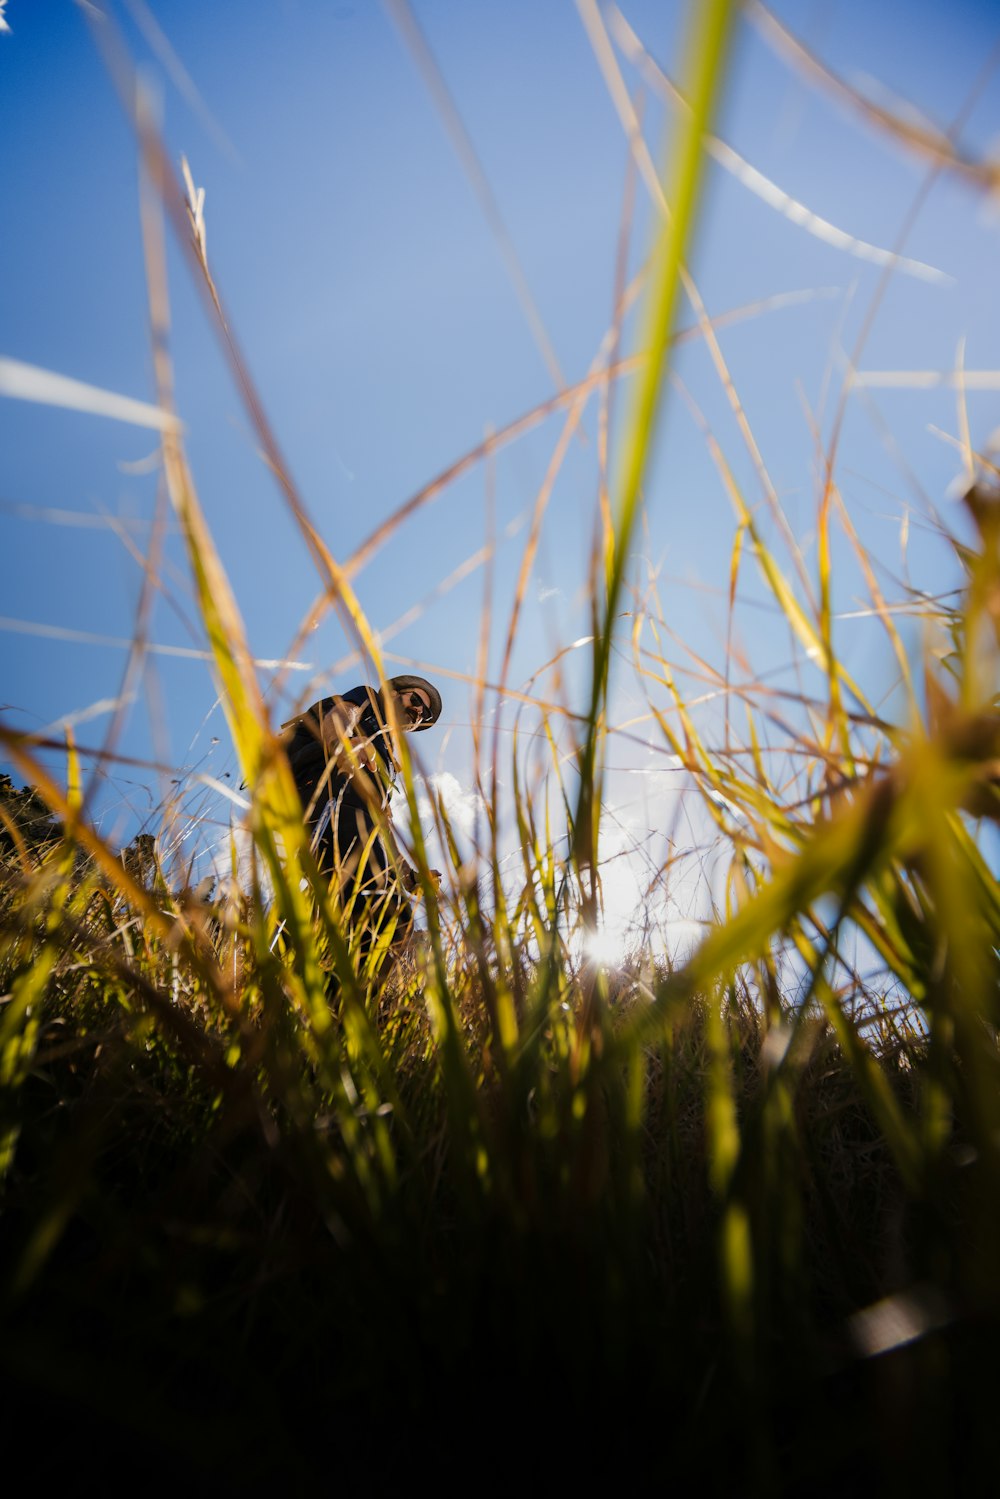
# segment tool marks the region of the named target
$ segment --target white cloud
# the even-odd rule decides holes
[[[424,783],[442,805],[454,831],[470,839],[475,831],[477,816],[481,825],[485,807],[482,799],[476,790],[463,788],[457,778],[449,772],[442,772],[428,776]],[[429,799],[418,792],[418,803],[421,819],[429,823],[433,816]]]

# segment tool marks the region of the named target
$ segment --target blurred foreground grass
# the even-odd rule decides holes
[[[1000,1056],[997,1049],[1000,886],[986,852],[999,810],[1000,499],[988,464],[965,502],[979,541],[956,548],[967,585],[918,671],[907,658],[871,575],[872,614],[896,652],[910,717],[892,725],[870,711],[833,648],[828,541],[836,497],[830,477],[818,520],[819,604],[801,605],[720,457],[740,531],[805,655],[825,672],[826,699],[782,703],[783,755],[802,768],[781,782],[764,727],[772,701],[748,694],[746,739],[707,742],[674,679],[655,591],[646,590],[629,615],[634,665],[668,749],[694,778],[728,851],[727,906],[683,964],[643,950],[609,971],[580,957],[600,917],[600,831],[609,670],[620,639],[626,570],[698,190],[700,147],[722,71],[729,6],[696,9],[689,115],[668,176],[674,210],[650,264],[644,354],[619,472],[595,551],[593,668],[569,785],[548,717],[552,762],[542,796],[515,741],[507,776],[479,777],[489,811],[476,863],[462,858],[440,801],[432,811],[453,865],[440,896],[429,876],[409,760],[404,769],[428,928],[389,987],[378,992],[356,965],[337,909],[315,875],[288,769],[262,703],[240,619],[173,426],[163,436],[163,458],[232,735],[250,793],[251,858],[215,904],[174,891],[152,837],[116,851],[89,824],[78,756],[69,743],[65,782],[54,778],[30,737],[3,730],[3,747],[35,794],[5,783],[0,808],[0,1122],[3,1423],[39,1477],[78,1473],[92,1450],[175,1480],[197,1469],[240,1484],[403,1479],[424,1471],[465,1484],[642,1477],[730,1492],[841,1493],[908,1481],[919,1491],[967,1491],[990,1456],[1000,1309]],[[183,210],[157,144],[138,119],[148,180],[144,218],[161,408],[171,409],[157,203]],[[378,669],[378,649],[345,574],[310,526],[244,379],[259,433],[334,604]],[[501,839],[516,824],[520,869],[501,876]]]

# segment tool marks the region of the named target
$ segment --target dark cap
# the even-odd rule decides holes
[[[438,690],[425,678],[414,675],[400,675],[390,678],[385,685],[391,688],[396,694],[409,690],[418,690],[427,693],[430,706],[430,717],[414,726],[414,732],[419,732],[432,726],[438,719],[442,711],[442,701]]]

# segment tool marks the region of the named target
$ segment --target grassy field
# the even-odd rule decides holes
[[[460,853],[441,800],[431,810],[451,863],[439,892],[430,874],[409,756],[402,767],[427,926],[386,988],[356,964],[340,911],[313,865],[292,780],[261,695],[244,630],[176,430],[164,431],[161,457],[250,805],[231,880],[214,902],[178,890],[154,837],[111,848],[89,819],[83,771],[71,738],[56,776],[48,746],[3,726],[2,747],[18,777],[0,789],[0,1402],[11,1460],[21,1447],[33,1477],[78,1475],[93,1463],[174,1481],[198,1470],[241,1486],[417,1478],[456,1486],[652,1477],[686,1492],[837,1494],[907,1484],[913,1492],[972,1493],[991,1461],[1000,1325],[1000,886],[988,851],[999,808],[1000,498],[995,467],[979,458],[962,515],[975,544],[941,535],[965,581],[951,609],[936,605],[925,659],[908,654],[870,570],[871,613],[898,665],[904,714],[890,723],[873,710],[836,653],[830,603],[831,531],[854,538],[830,472],[817,517],[816,607],[801,603],[718,449],[713,449],[738,515],[732,577],[752,557],[802,654],[823,669],[823,699],[742,693],[745,729],[708,738],[676,680],[657,594],[628,575],[701,183],[701,142],[724,78],[730,5],[693,6],[686,117],[664,171],[672,210],[648,264],[639,373],[593,549],[593,653],[586,701],[542,706],[552,759],[540,777],[537,746],[479,744],[478,786],[488,812],[474,863]],[[585,955],[600,914],[601,827],[611,663],[625,657],[646,691],[666,749],[690,775],[727,858],[724,904],[683,962],[651,948],[604,967]],[[161,407],[170,410],[159,205],[189,234],[186,203],[147,123],[139,119],[147,181],[144,226]],[[219,312],[219,324],[254,420],[334,607],[381,674],[378,645],[344,572],[308,521]],[[556,741],[569,720],[577,737],[572,776]],[[520,857],[513,877],[500,852],[511,827]],[[212,286],[192,203],[193,253]]]

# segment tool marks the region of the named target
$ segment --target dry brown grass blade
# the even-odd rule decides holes
[[[342,566],[345,574],[352,580],[408,519],[435,500],[454,482],[476,465],[535,428],[549,416],[574,404],[579,397],[604,387],[606,383],[630,376],[642,367],[644,356],[640,353],[605,363],[608,350],[615,345],[618,318],[606,333],[588,374],[556,396],[550,397],[487,436],[415,492],[374,529]],[[771,312],[799,305],[815,298],[838,295],[836,288],[818,288],[776,294],[726,311],[705,321],[717,330]],[[702,322],[679,329],[671,340],[674,347],[703,336]],[[637,297],[642,285],[642,272],[627,287],[618,316],[623,317]],[[312,628],[321,602],[317,600],[310,611],[308,628]],[[307,631],[305,624],[295,639],[301,640]]]
[[[634,356],[619,362],[617,367],[609,371],[602,369],[592,371],[582,380],[537,405],[489,435],[420,488],[372,531],[344,564],[344,572],[352,579],[370,561],[375,554],[410,517],[440,496],[448,486],[485,458],[494,454],[518,437],[531,430],[551,414],[574,404],[581,396],[595,389],[608,377],[617,378],[635,371],[642,362],[641,356]]]
[[[566,382],[553,346],[532,293],[515,247],[508,232],[491,186],[443,76],[410,5],[407,0],[382,0],[425,82],[497,244],[511,283],[525,316],[535,343],[557,388],[563,390]]]
[[[837,457],[850,394],[861,355],[874,326],[876,315],[888,288],[893,269],[889,265],[882,273],[864,316],[852,349],[847,359],[847,366],[831,426],[831,431],[823,467],[823,495],[828,497],[832,490]],[[1000,42],[984,62],[979,74],[951,125],[946,138],[949,143],[955,139],[1000,59]],[[897,239],[898,246],[904,244],[923,207],[944,164],[936,158],[915,194]],[[751,0],[752,12],[765,17],[769,23],[773,19],[759,0]],[[831,672],[831,705],[834,706],[834,684]]]
[[[791,222],[825,243],[870,263],[888,265],[923,280],[941,284],[950,282],[952,278],[935,267],[877,246],[848,233],[808,208],[767,177],[717,136],[709,135],[704,140],[705,151],[752,193]],[[660,94],[685,109],[689,108],[687,100],[673,81],[651,56],[616,4],[608,3],[605,8],[608,26],[621,50]]]
[[[17,732],[0,723],[0,743],[28,785],[34,787],[52,811],[64,824],[72,826],[74,840],[94,861],[114,889],[120,892],[136,912],[140,912],[150,933],[164,939],[179,929],[191,934],[186,918],[166,911],[131,877],[120,859],[72,805],[70,796],[61,788],[43,764],[31,751],[40,746],[66,751],[66,741],[39,740]]]
[[[181,166],[186,192],[186,203],[191,233],[191,247],[196,255],[218,316],[224,325],[225,319],[219,295],[209,267],[207,253],[207,234],[204,216],[205,188],[196,188],[186,156],[182,155]]]
[[[158,553],[158,564],[155,570],[150,568],[147,557],[119,517],[106,515],[108,529],[118,540],[155,591],[160,594],[191,640],[196,641],[199,637],[192,620],[185,612],[174,593],[166,584],[166,578],[190,600],[193,596],[190,580],[173,560],[160,549]],[[173,523],[168,509],[162,520],[164,539],[173,529]]]
[[[200,612],[211,649],[219,696],[245,779],[252,788],[250,827],[264,861],[291,945],[292,965],[286,976],[295,1005],[311,1025],[306,1047],[318,1047],[332,1024],[305,873],[311,868],[307,833],[290,769],[271,730],[239,610],[198,498],[180,439],[168,431],[162,441],[163,462],[171,502],[181,523]],[[173,399],[173,375],[168,342],[170,321],[162,204],[169,199],[161,174],[168,171],[158,136],[148,123],[141,94],[135,102],[135,121],[143,151],[140,208],[156,385],[161,405],[170,410]]]
[[[212,320],[261,446],[263,459],[275,477],[348,634],[379,671],[377,645],[367,627],[367,621],[347,577],[313,523],[293,481],[228,320],[220,296],[203,257],[204,242],[197,235],[197,204],[190,205],[166,156],[161,137],[141,108],[142,94],[122,38],[108,13],[99,12],[96,18],[87,12],[91,30],[127,115],[137,135],[150,179],[155,183],[178,240],[191,259],[196,271],[196,284],[205,291]]]
[[[980,189],[993,193],[1000,185],[1000,161],[980,161],[963,153],[955,146],[951,133],[903,119],[863,96],[822,61],[800,40],[759,0],[747,0],[746,13],[762,37],[778,55],[798,69],[813,85],[818,85],[868,125],[887,135],[932,164],[935,169],[944,169],[955,172]]]
[[[142,558],[142,582],[136,607],[132,641],[119,688],[119,702],[108,726],[104,741],[105,752],[113,751],[124,728],[128,712],[144,671],[156,593],[162,588],[159,574],[164,555],[169,508],[169,502],[165,482],[158,483],[149,550]],[[84,808],[90,805],[98,783],[96,768],[84,793]]]
[[[829,676],[836,675],[867,711],[868,705],[861,689],[836,659],[829,656],[821,633],[814,622],[818,612],[810,590],[808,596],[812,618],[798,601],[771,551],[766,545],[755,517],[747,504],[719,442],[698,405],[681,381],[676,383],[688,407],[703,433],[705,443],[740,522],[750,537],[755,558],[762,574],[772,591],[794,634],[802,645],[808,658],[827,667]]]
[[[630,303],[630,290],[627,279],[628,262],[635,208],[637,169],[635,154],[629,150],[616,248],[613,297],[612,304],[613,309],[608,356],[609,368],[618,362],[624,319]],[[609,436],[612,426],[615,384],[610,378],[602,386],[598,417],[598,470],[600,522],[603,534],[602,545],[593,549],[595,578],[598,553],[610,555],[614,545],[612,512],[609,490]],[[641,99],[635,107],[636,118],[641,121]]]
[[[99,633],[4,616],[0,616],[0,631],[30,635],[84,645],[94,645],[130,651],[133,645],[132,637],[105,636]],[[146,641],[144,655],[204,662],[212,660],[211,652],[201,648]],[[253,664],[260,669],[275,670],[281,668],[298,671],[310,669],[306,664],[284,658],[253,658]]]
[[[680,266],[680,280],[703,337],[767,501],[797,571],[806,597],[812,602],[812,589],[798,543],[785,515],[722,352],[714,326],[695,282],[685,263]],[[635,152],[638,169],[653,202],[669,224],[671,209],[643,137],[602,17],[595,0],[577,0],[578,7],[607,87],[631,149]]]
[[[909,662],[903,645],[891,616],[890,608],[880,587],[866,547],[862,543],[839,489],[831,475],[824,493],[829,495],[835,505],[843,529],[848,538],[866,581],[875,612],[887,634],[898,664],[910,707],[915,719],[917,708]],[[810,424],[817,455],[822,462],[821,434],[813,413],[806,408],[807,418]]]
[[[199,117],[218,148],[236,165],[240,165],[240,157],[233,143],[206,103],[187,69],[145,0],[124,0],[125,4],[148,44],[181,95]]]
[[[19,501],[0,500],[0,512],[22,519],[34,521],[49,525],[71,528],[102,530],[114,529],[125,533],[142,532],[150,529],[151,522],[144,517],[113,516],[104,511],[77,511]]]
[[[0,396],[53,406],[99,416],[158,431],[178,428],[180,424],[175,414],[159,407],[76,379],[4,356],[0,358]]]
[[[529,535],[522,556],[508,628],[500,674],[501,685],[506,684],[521,612],[540,538],[542,523],[551,493],[571,440],[581,418],[587,396],[586,392],[577,396],[569,411],[536,498]]]
[[[162,776],[178,777],[178,766],[168,761],[131,756],[116,750],[107,753],[101,746],[77,745],[78,756],[111,765],[151,771]],[[65,753],[65,739],[54,737],[49,730],[36,733],[16,733],[15,737],[27,752],[37,749]],[[15,734],[15,730],[8,730],[10,734]]]
[[[494,557],[494,544],[488,544],[479,548],[460,563],[419,600],[385,627],[378,630],[380,642],[386,643],[400,634],[424,614],[426,610]]]
[[[926,390],[941,388],[953,388],[959,391],[991,391],[1000,390],[1000,370],[970,370],[966,369],[934,370],[901,370],[854,370],[851,376],[851,387],[858,389],[903,389]]]
[[[482,730],[485,708],[485,686],[489,661],[495,575],[496,529],[496,472],[494,462],[487,460],[485,472],[485,547],[489,564],[485,571],[475,672],[476,684],[474,696],[472,734],[475,784],[486,805],[494,810],[490,819],[493,844],[492,852],[495,861],[496,855],[498,788],[499,770],[496,754],[491,767],[489,799],[485,795],[482,772]]]
[[[792,790],[813,765],[821,767],[825,783],[842,789],[855,783],[879,762],[854,751],[851,773],[845,773],[845,758],[780,714],[776,705],[783,703],[824,716],[829,705],[786,690],[770,688],[764,682],[734,683],[699,656],[679,633],[668,626],[661,613],[648,615],[657,639],[662,631],[694,664],[681,668],[666,658],[662,648],[654,651],[638,642],[638,620],[633,635],[634,668],[640,681],[670,686],[676,698],[671,710],[653,712],[687,770],[705,772],[706,764],[712,768],[726,764],[736,765],[749,756],[757,763],[758,756],[754,747],[710,751],[696,739],[690,719],[690,709],[719,696],[740,701],[746,706],[752,729],[755,715],[779,729],[784,739],[779,752],[787,759],[805,758],[806,763],[772,801],[773,813],[785,827],[789,814],[812,803],[812,792],[796,801],[789,800]],[[706,684],[710,690],[695,696],[689,691],[682,696],[671,685],[681,669],[687,679]],[[847,713],[852,728],[872,728],[886,735],[891,727],[870,715]],[[667,723],[667,712],[676,713],[685,727],[687,747],[681,745]],[[745,792],[753,806],[760,807],[758,792],[747,785]],[[739,795],[734,786],[725,787],[719,778],[716,783],[730,798]],[[771,782],[758,764],[758,772],[765,787]],[[698,757],[692,759],[691,748],[698,749]],[[772,747],[772,761],[778,752]]]
[[[557,699],[539,696],[490,680],[482,683],[484,692],[533,708],[544,717],[557,716],[576,723],[587,723],[586,714],[575,712]],[[435,662],[384,651],[385,660],[419,673],[426,674],[434,679],[441,678],[458,682],[477,688],[480,681],[475,675],[449,668]],[[589,643],[589,639],[574,643],[580,645]]]

